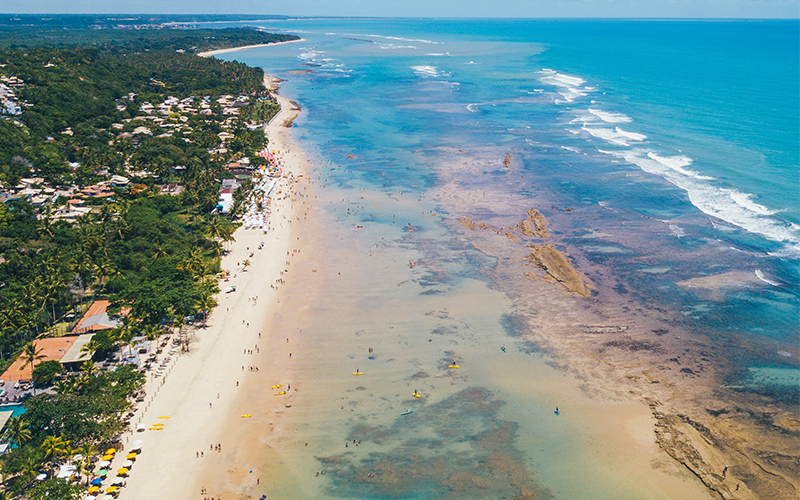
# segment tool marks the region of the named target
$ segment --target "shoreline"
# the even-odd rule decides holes
[[[212,57],[219,54],[231,53],[255,48],[276,46],[307,41],[301,37],[300,39],[266,44],[259,44],[235,47],[231,48],[219,49],[197,53],[196,55],[203,57]]]
[[[264,355],[279,344],[271,326],[271,319],[279,308],[282,294],[274,283],[282,279],[287,265],[284,260],[298,248],[295,224],[284,222],[298,217],[299,209],[295,209],[288,194],[303,172],[301,160],[282,161],[282,175],[276,188],[284,196],[275,196],[272,202],[268,233],[255,229],[238,228],[228,254],[222,258],[221,269],[231,269],[231,281],[220,285],[221,291],[216,297],[218,304],[210,315],[205,327],[195,328],[188,334],[192,339],[189,352],[181,354],[173,363],[168,377],[148,382],[146,403],[137,420],[149,426],[158,422],[165,423],[164,430],[127,433],[122,447],[137,439],[144,441],[142,450],[120,495],[124,499],[194,498],[201,487],[208,487],[211,495],[217,497],[220,493],[210,488],[209,471],[221,477],[220,469],[212,464],[218,460],[243,459],[243,455],[234,452],[239,444],[227,438],[227,429],[243,422],[251,423],[258,420],[256,410],[248,411],[253,417],[243,418],[236,413],[253,387],[261,387],[275,376],[276,365],[263,363]],[[281,125],[267,125],[270,150],[280,151],[284,146],[279,136]],[[281,97],[281,111],[275,117],[294,113]],[[252,262],[245,272],[241,264],[246,258]],[[225,287],[237,286],[236,292],[224,293]],[[235,490],[240,491],[247,485],[237,482]],[[221,452],[212,451],[215,444],[221,444]],[[193,490],[185,487],[196,482],[199,486]],[[112,470],[120,468],[114,462]],[[254,354],[240,354],[249,350]]]

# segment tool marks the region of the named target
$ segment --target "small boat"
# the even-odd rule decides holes
[[[449,367],[447,368],[459,368],[461,367],[457,364],[452,364],[447,366]]]
[[[412,414],[414,411],[415,410],[411,409],[406,408],[401,414],[401,416]]]
[[[275,385],[270,388],[275,389],[282,387],[283,384],[278,384],[276,385]]]
[[[415,392],[416,393],[412,393],[412,396],[417,398],[421,398],[421,395]]]
[[[280,391],[282,392],[278,392],[273,395],[275,396],[279,396],[284,395],[288,392],[286,391]]]
[[[363,372],[361,372],[358,370],[355,372],[353,372],[353,375],[358,376],[363,375]]]

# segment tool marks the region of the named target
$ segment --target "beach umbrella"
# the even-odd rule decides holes
[[[91,485],[95,486],[100,485],[103,479],[101,477],[97,477],[93,479],[92,479],[90,483]]]
[[[102,458],[103,461],[109,461],[113,459],[113,455],[109,454],[105,455]]]
[[[112,454],[116,453],[116,449],[112,448],[108,448],[110,449],[106,450],[106,455],[114,455]]]
[[[86,495],[88,496],[84,497],[84,500],[96,500],[96,497],[92,495]]]
[[[133,442],[134,447],[135,446],[141,446],[143,444],[143,440],[140,439]]]
[[[101,467],[105,467],[109,466],[111,462],[108,460],[104,460],[102,461],[97,463],[97,465]]]
[[[112,493],[118,489],[118,487],[116,486],[111,486],[107,488],[105,492],[108,493]]]
[[[97,472],[96,474],[101,477],[106,477],[108,472],[107,470],[103,469],[102,469],[98,471]]]
[[[133,466],[133,462],[130,460],[129,460],[125,462],[121,465],[125,468],[130,468]]]
[[[123,476],[127,475],[127,474],[129,471],[130,470],[126,468],[122,468],[117,470],[117,474]]]
[[[99,491],[100,489],[99,487],[95,485],[96,486],[91,486],[88,491],[89,494],[94,493]]]
[[[128,454],[127,453],[126,458],[130,460],[135,458],[138,455],[134,452],[132,452]]]
[[[124,482],[123,480],[119,479],[113,482],[112,481],[112,486],[120,487],[123,486]]]
[[[136,451],[134,452],[140,453],[141,449],[141,445],[134,445],[131,449],[131,451]]]

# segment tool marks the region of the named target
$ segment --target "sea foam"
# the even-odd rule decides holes
[[[589,108],[588,112],[605,122],[610,123],[625,123],[630,122],[633,120],[626,115],[621,113],[615,113],[603,111],[602,110]]]
[[[660,156],[651,151],[637,148],[623,151],[615,151],[597,150],[600,152],[626,161],[639,167],[645,172],[660,176],[674,185],[686,191],[691,203],[705,214],[715,217],[752,233],[761,235],[773,241],[787,244],[788,255],[800,256],[800,231],[797,227],[769,217],[776,212],[750,200],[754,195],[732,189],[715,186],[710,182],[711,178],[699,175],[683,168],[691,163],[691,159],[684,156]]]

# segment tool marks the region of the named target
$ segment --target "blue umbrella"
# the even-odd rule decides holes
[[[100,485],[102,481],[102,478],[98,478],[92,479],[90,484],[93,485]]]

